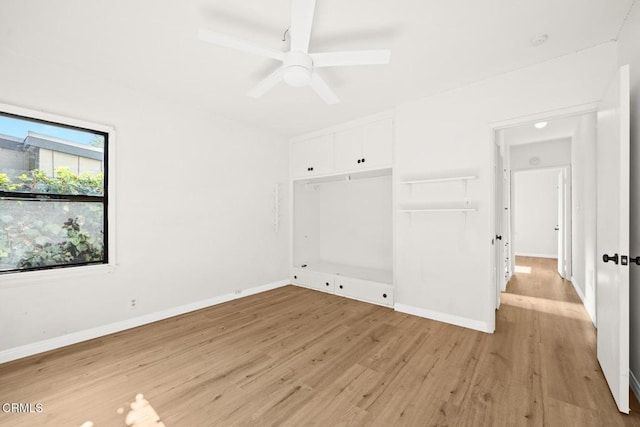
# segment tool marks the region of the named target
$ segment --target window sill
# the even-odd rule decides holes
[[[0,289],[39,284],[85,277],[89,276],[93,277],[110,274],[114,272],[116,268],[115,264],[103,264],[99,265],[81,266],[56,269],[9,273],[0,275]]]

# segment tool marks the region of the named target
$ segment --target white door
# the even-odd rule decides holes
[[[597,141],[597,253],[599,258],[597,266],[597,357],[620,412],[629,413],[629,269],[628,265],[629,245],[630,137],[629,106],[629,66],[623,66],[610,84],[604,97],[599,105],[597,117],[598,134]]]
[[[558,204],[557,224],[555,228],[557,235],[557,271],[563,279],[566,275],[564,265],[565,267],[565,244],[564,240],[565,234],[564,232],[565,228],[564,219],[565,221],[565,194],[564,175],[564,171],[560,170],[558,174],[557,196]]]

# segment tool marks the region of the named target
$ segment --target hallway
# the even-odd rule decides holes
[[[553,259],[526,257],[516,257],[516,272],[501,297],[501,306],[497,313],[495,340],[489,340],[490,354],[498,354],[504,363],[494,365],[492,369],[497,377],[519,382],[523,390],[533,398],[526,403],[533,415],[543,408],[544,425],[589,426],[640,425],[640,415],[637,400],[631,395],[631,413],[628,417],[618,412],[596,358],[596,331],[585,309],[570,282],[562,279],[557,272],[557,261]],[[541,396],[540,402],[534,396]],[[502,344],[511,343],[510,347]]]

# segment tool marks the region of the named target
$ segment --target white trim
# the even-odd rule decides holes
[[[59,124],[72,126],[106,133],[108,136],[107,157],[103,160],[107,167],[107,210],[108,238],[107,244],[109,264],[81,266],[75,267],[55,268],[39,271],[9,272],[2,275],[2,282],[0,288],[21,286],[27,284],[41,283],[45,281],[50,281],[56,278],[64,279],[87,275],[88,274],[97,275],[113,273],[117,267],[116,246],[116,179],[116,166],[117,162],[116,153],[116,132],[114,126],[69,117],[63,114],[58,114],[41,110],[32,109],[0,102],[0,112],[36,119]]]
[[[92,265],[80,266],[33,271],[15,272],[2,274],[2,281],[0,284],[0,289],[18,287],[41,284],[55,280],[71,280],[88,276],[94,277],[113,273],[117,268],[111,264],[100,264],[98,265]]]
[[[396,311],[442,322],[483,332],[492,333],[494,332],[486,322],[476,320],[450,314],[430,310],[404,304],[396,303],[394,307]]]
[[[586,298],[583,292],[578,285],[574,277],[571,277],[570,281],[572,284],[575,290],[581,301],[585,307],[586,308],[585,302],[585,298]]]
[[[640,383],[637,378],[631,370],[629,370],[629,380],[630,386],[637,400],[640,400]]]
[[[513,254],[516,256],[530,257],[543,258],[557,259],[559,255],[555,254],[548,254],[532,253],[528,253],[518,252]]]
[[[572,276],[570,280],[585,309],[591,320],[594,326],[596,326],[595,315],[595,313],[590,310],[590,306],[587,303],[585,294],[582,291],[578,285],[574,277]]]
[[[230,301],[285,286],[291,283],[288,279],[275,282],[208,299],[171,308],[161,311],[89,329],[68,334],[53,338],[0,351],[0,363],[3,363],[85,341],[169,318]]]
[[[357,119],[331,126],[318,130],[298,135],[289,139],[290,143],[295,143],[322,136],[338,132],[382,120],[395,118],[395,109],[390,109],[374,114],[362,117]]]
[[[491,158],[495,158],[493,144],[498,143],[497,131],[513,127],[535,122],[579,115],[596,112],[598,108],[598,102],[591,102],[534,113],[490,122],[487,123],[492,133],[491,138]],[[507,242],[509,243],[510,267],[511,275],[515,269],[516,256],[513,244],[514,227],[513,220],[514,212],[512,208],[513,196],[513,188],[512,183],[514,171],[511,169],[510,160],[508,157],[509,150],[506,150],[507,160],[505,165],[509,176],[509,192],[508,196],[509,224]],[[493,230],[495,222],[495,216],[499,213],[491,211],[490,216],[489,230]],[[495,182],[491,187],[491,195],[490,200],[495,208]],[[492,254],[490,259],[494,260],[494,251],[492,247]],[[496,315],[492,314],[494,326]],[[493,262],[489,267],[493,270]]]
[[[550,110],[538,113],[521,116],[499,121],[489,122],[489,126],[494,130],[504,129],[529,123],[579,115],[597,111],[598,102],[591,102],[589,103],[581,104],[554,110]]]
[[[23,107],[12,104],[8,104],[0,102],[0,110],[6,112],[17,115],[34,118],[50,122],[65,124],[77,127],[109,133],[115,132],[115,128],[111,125],[107,125],[85,120],[72,118],[63,114],[59,114],[36,109]]]

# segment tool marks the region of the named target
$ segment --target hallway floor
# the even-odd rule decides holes
[[[519,372],[522,379],[528,379],[530,388],[540,388],[534,395],[541,395],[545,420],[552,420],[551,424],[572,426],[601,425],[640,425],[640,406],[631,392],[631,416],[617,415],[617,410],[597,360],[596,351],[596,330],[571,283],[557,275],[557,259],[517,257],[515,273],[501,297],[501,307],[497,312],[496,337],[520,345],[507,349],[499,349],[507,361],[516,361],[514,369]],[[513,335],[519,335],[515,341]]]

